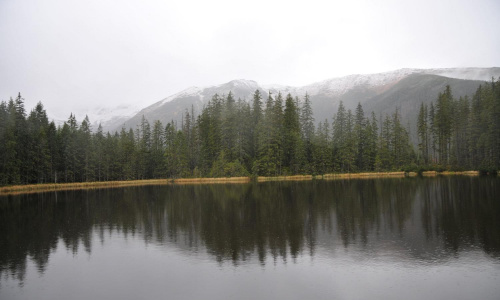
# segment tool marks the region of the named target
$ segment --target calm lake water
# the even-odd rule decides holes
[[[133,187],[83,191],[69,191],[0,197],[0,299],[316,299],[500,299],[500,178],[437,177],[424,178],[345,180],[305,182],[276,182],[253,184]]]

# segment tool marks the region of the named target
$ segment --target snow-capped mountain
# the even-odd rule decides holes
[[[500,68],[457,68],[435,69],[416,69],[406,68],[388,72],[372,74],[357,74],[336,78],[329,79],[311,84],[301,87],[295,87],[280,85],[262,85],[263,88],[273,91],[280,91],[285,94],[289,93],[299,95],[304,95],[307,93],[312,96],[320,94],[339,96],[351,90],[356,87],[362,86],[371,87],[382,87],[389,86],[412,74],[422,74],[437,75],[450,78],[469,80],[476,80],[489,81],[493,77],[498,78],[500,75]]]
[[[79,107],[74,108],[76,112],[74,114],[80,123],[87,115],[91,123],[92,130],[96,132],[100,124],[103,128],[103,132],[112,131],[120,126],[129,119],[138,113],[141,109],[138,104],[130,105],[126,105],[122,104],[114,107],[108,106],[89,107],[77,108]],[[67,120],[68,116],[56,115],[50,115],[51,119],[55,122],[56,126],[62,126]]]
[[[121,130],[122,127],[127,128],[135,128],[141,121],[143,116],[151,123],[158,119],[164,124],[173,120],[180,123],[186,111],[194,110],[195,114],[200,113],[203,107],[215,94],[221,95],[228,95],[230,91],[235,98],[247,100],[251,98],[254,92],[258,89],[263,93],[265,93],[263,89],[255,81],[239,79],[222,84],[203,88],[195,87],[191,87],[184,90],[159,101],[139,111],[136,115],[122,123],[117,127],[111,129],[115,131]]]
[[[382,73],[361,75],[361,74],[350,75],[342,77],[329,79],[304,86],[300,87],[294,87],[278,85],[263,85],[263,87],[272,91],[280,91],[285,94],[290,93],[294,95],[305,95],[306,93],[312,96],[320,94],[335,96],[341,95],[358,86],[362,86],[362,85],[374,87],[383,86],[392,84],[409,75],[414,73],[418,73],[418,69],[402,69],[394,71]]]
[[[151,123],[158,119],[164,124],[173,120],[180,122],[186,111],[194,110],[198,115],[214,94],[225,95],[231,92],[236,99],[240,98],[249,101],[252,97],[255,90],[259,90],[265,99],[269,93],[274,94],[280,92],[284,95],[289,93],[302,99],[306,93],[311,97],[315,117],[317,121],[331,118],[336,111],[339,102],[343,101],[347,108],[354,109],[358,102],[370,110],[374,111],[378,114],[384,114],[394,110],[396,104],[400,109],[403,116],[423,102],[430,102],[435,100],[438,94],[446,85],[450,85],[456,97],[470,95],[482,81],[490,81],[492,77],[496,78],[500,77],[500,68],[458,68],[436,69],[411,69],[407,68],[388,72],[373,74],[359,74],[330,79],[300,87],[296,87],[276,84],[266,85],[261,85],[254,81],[241,79],[210,87],[191,87],[157,102],[141,110],[131,118],[115,118],[116,128],[106,124],[105,129],[114,131],[123,128],[135,128],[140,122],[143,116]]]
[[[79,115],[76,117],[80,120],[87,116],[88,116],[92,124],[92,128],[94,132],[96,132],[100,124],[103,128],[103,132],[109,131],[120,126],[129,119],[138,113],[142,109],[136,104],[134,105],[119,105],[115,107],[100,106],[98,107],[89,108],[79,111]]]
[[[91,120],[93,129],[97,130],[98,126],[101,125],[104,132],[111,131],[111,129],[119,127],[122,124],[135,115],[140,111],[140,107],[136,105],[129,105],[125,106],[120,106],[113,108],[107,107],[98,109],[96,114],[92,114],[91,110],[88,115],[90,120]]]

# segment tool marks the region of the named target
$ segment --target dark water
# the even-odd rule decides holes
[[[445,177],[426,179],[422,178],[271,183],[232,185],[154,186],[86,191],[73,191],[4,197],[0,199],[0,299],[384,299],[500,299],[500,178]]]

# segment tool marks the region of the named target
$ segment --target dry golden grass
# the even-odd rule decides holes
[[[352,179],[373,178],[384,178],[388,177],[393,178],[399,178],[404,177],[406,176],[405,172],[370,172],[368,173],[353,173],[331,174],[326,174],[321,177],[324,179]]]
[[[231,177],[229,178],[192,178],[170,179],[133,180],[127,181],[117,181],[95,182],[73,183],[60,183],[24,185],[6,186],[0,188],[0,195],[14,194],[31,193],[54,191],[71,190],[90,189],[109,188],[133,186],[155,185],[190,184],[202,184],[225,183],[246,183],[251,181],[250,177]]]
[[[172,180],[174,184],[195,184],[228,183],[246,183],[251,181],[249,177],[225,177],[221,178],[184,178]]]
[[[89,182],[77,183],[70,183],[22,185],[8,186],[0,187],[0,195],[5,195],[67,190],[96,189],[103,188],[111,188],[133,186],[156,185],[181,185],[204,184],[244,183],[251,182],[251,177],[225,177],[223,178],[191,178],[169,179],[136,180],[124,181]],[[256,182],[281,181],[305,181],[315,179],[321,180],[344,179],[381,178],[399,178],[417,176],[417,173],[412,172],[408,173],[402,172],[374,172],[370,173],[354,173],[332,174],[318,175],[314,176],[310,175],[279,176],[273,177],[258,177]],[[479,176],[479,171],[445,172],[427,171],[422,173],[423,176],[452,175],[456,175]]]
[[[423,173],[422,171],[422,176],[426,176],[430,177],[433,176],[437,176],[438,173],[435,171],[424,171]]]
[[[440,175],[447,176],[457,175],[470,176],[479,176],[481,172],[477,171],[445,171],[441,172],[433,171],[424,171],[426,172],[422,172],[422,176],[424,176],[431,177]]]
[[[269,177],[265,177],[259,176],[257,179],[258,182],[277,181],[297,181],[312,180],[314,176],[310,175],[294,175],[292,176],[283,176]]]
[[[172,181],[167,179],[153,179],[151,180],[142,180],[120,181],[93,182],[73,183],[59,183],[43,184],[21,185],[8,186],[0,187],[0,195],[9,194],[28,193],[52,191],[69,190],[90,189],[107,188],[131,186],[150,185],[160,185],[171,184]]]
[[[451,171],[446,171],[438,173],[440,175],[456,175],[473,176],[480,176],[479,171],[459,171],[455,172]]]

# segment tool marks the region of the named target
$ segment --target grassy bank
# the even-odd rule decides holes
[[[269,177],[265,177],[261,176],[257,177],[257,182],[277,181],[295,181],[312,180],[314,177],[311,175],[295,175],[291,176],[283,176]]]
[[[122,181],[91,182],[77,183],[58,183],[8,186],[0,187],[0,195],[44,192],[53,191],[90,189],[111,188],[133,186],[156,185],[179,185],[202,184],[246,183],[251,182],[251,177],[231,177],[227,178],[195,178],[163,179],[140,180]],[[412,172],[408,173],[402,172],[368,172],[366,173],[344,173],[340,174],[308,175],[265,177],[260,176],[256,178],[256,182],[281,181],[304,181],[316,179],[321,180],[349,179],[378,178],[394,178],[413,177],[419,174]],[[448,176],[452,175],[473,176],[479,176],[479,171],[474,171],[452,172],[447,171],[443,172],[428,171],[422,173],[422,176],[429,177],[441,175]]]
[[[251,181],[251,177],[225,177],[221,178],[186,178],[176,179],[171,181],[172,184],[196,184],[229,183],[247,183]]]
[[[353,179],[374,178],[400,178],[410,176],[415,176],[418,174],[416,173],[410,172],[412,173],[398,172],[368,172],[364,173],[354,173],[332,174],[326,174],[322,176],[322,179]]]
[[[434,171],[424,171],[426,172],[422,172],[422,176],[429,177],[441,175],[447,176],[452,175],[474,176],[479,176],[481,172],[477,171],[457,171],[459,172],[449,171],[438,172]]]
[[[43,184],[21,185],[17,185],[0,187],[0,195],[8,194],[25,193],[41,192],[52,191],[69,190],[90,189],[107,188],[120,187],[132,186],[153,185],[159,185],[168,184],[173,181],[169,179],[153,179],[151,180],[142,180],[120,181],[91,182],[73,183],[53,183]]]
[[[54,183],[44,184],[22,185],[17,185],[0,187],[0,195],[31,193],[53,191],[73,190],[90,189],[111,188],[133,186],[158,185],[172,185],[205,184],[228,183],[245,183],[251,181],[250,177],[232,177],[230,178],[192,178],[170,179],[131,180],[129,181],[113,181],[95,182],[73,183]]]

